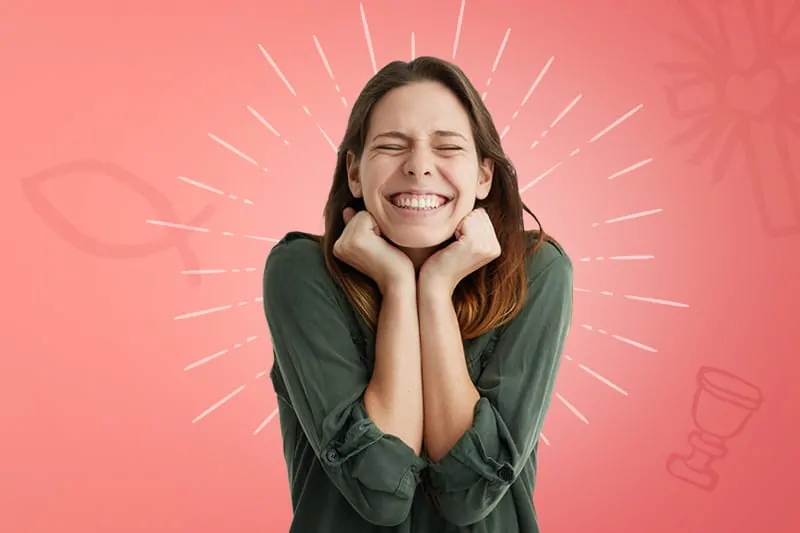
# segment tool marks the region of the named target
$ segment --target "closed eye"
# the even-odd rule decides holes
[[[401,150],[405,148],[404,146],[394,144],[396,145],[381,145],[376,147],[376,149],[381,150]]]
[[[463,148],[459,146],[456,146],[452,145],[454,146],[442,146],[438,147],[438,149],[448,151],[454,151],[463,150]]]

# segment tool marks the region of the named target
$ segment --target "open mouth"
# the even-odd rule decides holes
[[[451,201],[451,198],[437,194],[418,194],[400,193],[389,196],[389,201],[396,207],[403,210],[424,212],[425,211],[433,211],[439,209]]]

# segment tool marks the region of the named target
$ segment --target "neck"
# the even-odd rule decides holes
[[[411,260],[417,274],[418,274],[422,266],[427,259],[437,251],[437,247],[432,247],[428,248],[400,248]]]

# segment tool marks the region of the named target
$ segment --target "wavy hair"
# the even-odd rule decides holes
[[[457,65],[434,57],[419,57],[409,62],[395,61],[385,66],[370,79],[353,105],[342,142],[339,146],[332,184],[324,211],[325,234],[319,237],[329,272],[343,289],[349,301],[372,329],[376,329],[381,296],[373,280],[333,256],[333,247],[345,227],[342,215],[344,208],[364,209],[363,200],[353,197],[348,185],[347,168],[347,155],[350,151],[358,158],[362,157],[372,111],[377,102],[392,89],[418,82],[438,82],[450,90],[459,100],[469,117],[479,160],[490,159],[494,162],[493,182],[487,198],[476,203],[476,207],[484,207],[493,223],[502,252],[500,257],[463,279],[454,290],[453,301],[462,336],[466,339],[474,338],[511,320],[520,310],[525,300],[527,287],[526,259],[547,237],[535,215],[523,203],[519,192],[516,170],[502,148],[501,140],[491,116],[475,88]],[[524,229],[523,210],[533,217],[540,229],[532,235]]]

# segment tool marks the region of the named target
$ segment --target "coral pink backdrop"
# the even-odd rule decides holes
[[[800,224],[800,17],[797,0],[406,1],[300,0],[277,2],[5,2],[0,9],[2,224],[3,355],[0,370],[0,529],[5,533],[73,532],[286,532],[291,517],[274,398],[266,372],[273,358],[261,304],[261,272],[271,245],[289,230],[318,231],[337,145],[354,98],[375,69],[394,59],[433,54],[459,63],[482,92],[519,170],[524,199],[568,250],[576,265],[576,312],[556,396],[541,438],[540,480],[535,497],[546,533],[790,532],[800,530],[797,373]]]

